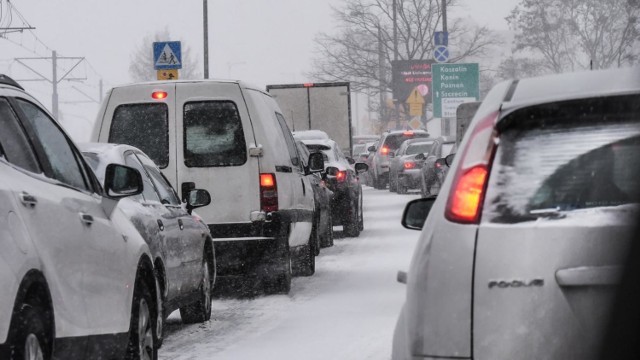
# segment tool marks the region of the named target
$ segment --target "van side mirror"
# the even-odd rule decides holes
[[[143,193],[143,183],[141,175],[136,169],[126,166],[118,164],[109,164],[106,169],[105,174],[105,180],[104,189],[106,194],[109,198],[116,199],[137,195]]]
[[[426,159],[426,158],[425,154],[421,153],[420,153],[416,155],[415,158],[417,160],[422,160]]]
[[[371,146],[366,149],[370,152],[376,152],[377,150],[375,146]]]
[[[444,158],[447,166],[451,167],[452,164],[455,156],[455,154],[450,154]]]
[[[368,165],[364,163],[356,163],[355,165],[355,169],[356,173],[360,174],[365,172],[368,171]]]
[[[309,155],[308,166],[308,171],[306,171],[310,174],[321,172],[324,170],[324,159],[322,153],[316,152],[318,153],[312,153]]]
[[[401,222],[402,226],[408,229],[415,230],[422,230],[423,227],[429,213],[437,197],[430,197],[428,198],[423,198],[415,200],[409,202],[405,208]]]
[[[202,189],[194,189],[189,192],[186,201],[187,205],[186,208],[190,214],[193,209],[206,206],[211,203],[211,197],[210,193],[206,190]]]
[[[356,163],[356,162],[353,158],[349,157],[346,157],[347,160],[350,165],[352,165]]]

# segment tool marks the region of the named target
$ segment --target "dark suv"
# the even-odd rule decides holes
[[[379,143],[379,147],[370,147],[369,150],[375,152],[371,165],[372,171],[371,169],[373,187],[377,189],[384,189],[389,181],[389,153],[397,150],[403,142],[409,139],[422,138],[426,138],[430,136],[425,130],[414,130],[412,131],[392,131],[384,134]]]

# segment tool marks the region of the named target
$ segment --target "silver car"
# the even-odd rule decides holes
[[[601,329],[608,316],[609,304],[618,281],[619,269],[639,214],[640,156],[640,68],[567,74],[505,82],[498,85],[488,94],[469,127],[438,197],[415,200],[406,208],[403,224],[411,229],[423,228],[408,274],[400,273],[399,279],[407,283],[407,297],[398,321],[393,342],[393,359],[588,359],[597,356]]]

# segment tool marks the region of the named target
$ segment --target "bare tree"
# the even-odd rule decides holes
[[[511,28],[516,32],[515,43],[515,51],[537,55],[546,69],[556,73],[589,68],[592,64],[594,68],[618,67],[635,63],[638,59],[639,53],[637,44],[640,40],[640,34],[636,23],[640,10],[631,0],[521,0],[508,18]]]
[[[343,7],[333,9],[339,31],[335,34],[320,33],[316,38],[316,56],[314,62],[314,70],[307,74],[318,81],[350,81],[354,90],[373,94],[390,91],[391,85],[391,61],[394,57],[393,26],[393,0],[345,0]],[[442,28],[441,0],[397,0],[397,24],[399,60],[409,60],[432,59],[434,47],[433,42],[434,32]],[[451,63],[473,57],[482,57],[489,45],[497,42],[487,27],[478,27],[460,20],[449,21]],[[448,6],[454,6],[457,0],[447,0]]]
[[[131,56],[131,61],[129,69],[129,74],[133,81],[152,81],[157,79],[157,72],[154,68],[153,57],[153,42],[166,41],[171,41],[172,38],[167,28],[152,35],[148,35],[144,37]],[[179,71],[181,79],[197,79],[202,78],[199,68],[198,62],[192,55],[191,48],[182,42],[181,46],[182,54],[182,67]]]

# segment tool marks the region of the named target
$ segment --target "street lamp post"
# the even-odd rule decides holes
[[[203,0],[203,25],[204,51],[204,78],[207,79],[209,78],[209,60],[208,37],[208,5],[207,0]]]

